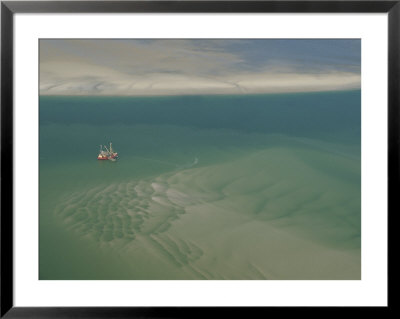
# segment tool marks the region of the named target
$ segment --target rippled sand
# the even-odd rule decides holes
[[[150,178],[106,183],[79,192],[66,194],[58,204],[55,212],[65,226],[78,236],[95,242],[100,249],[116,251],[127,266],[132,268],[136,279],[360,279],[360,159],[345,152],[331,152],[329,145],[309,140],[297,140],[292,148],[276,147],[250,152],[219,163],[202,165],[202,158],[195,158],[192,164],[174,171]]]

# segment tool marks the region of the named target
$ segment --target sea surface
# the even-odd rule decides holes
[[[40,96],[40,143],[39,280],[99,279],[213,279],[264,279],[268,280],[305,279],[361,279],[361,113],[360,90],[339,92],[245,95],[141,97]],[[121,157],[115,162],[97,160],[99,145],[110,143]]]

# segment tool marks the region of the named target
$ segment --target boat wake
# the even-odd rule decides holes
[[[186,164],[182,164],[184,165],[177,166],[177,170],[179,170],[191,168],[195,166],[199,163],[199,160],[196,156],[193,161],[193,162]]]

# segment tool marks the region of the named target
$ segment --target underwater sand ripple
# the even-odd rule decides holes
[[[359,196],[356,184],[352,185],[327,171],[320,171],[305,161],[282,149],[274,149],[256,153],[221,164],[190,168],[161,175],[152,179],[112,183],[72,194],[59,204],[56,211],[67,227],[81,235],[92,238],[102,246],[123,247],[141,245],[174,267],[182,269],[192,278],[205,279],[273,279],[292,278],[284,273],[296,273],[299,278],[310,275],[305,269],[303,274],[288,263],[282,264],[282,258],[288,259],[292,257],[277,251],[271,243],[271,237],[279,245],[279,249],[295,256],[294,252],[312,256],[326,255],[333,260],[339,256],[344,260],[328,266],[327,260],[320,260],[321,266],[318,276],[341,276],[331,267],[347,267],[352,275],[357,274],[360,243]],[[237,237],[246,222],[255,224],[259,234],[266,234],[256,240],[267,241],[250,252],[243,246],[247,239]],[[257,233],[248,232],[247,236],[250,244],[256,239]],[[332,249],[349,250],[350,254],[339,252],[327,253]],[[264,260],[263,254],[277,259]],[[348,159],[350,169],[353,164],[353,159]],[[280,230],[272,235],[274,228]]]

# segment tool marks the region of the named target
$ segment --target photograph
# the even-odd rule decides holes
[[[41,38],[39,42],[39,280],[361,280],[361,39],[211,39],[205,38],[177,39],[63,39]],[[26,149],[27,159],[37,156]]]

